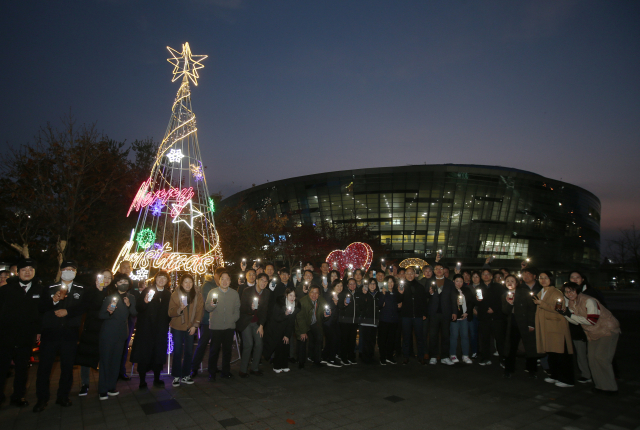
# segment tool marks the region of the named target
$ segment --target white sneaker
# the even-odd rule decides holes
[[[466,364],[473,364],[473,361],[467,356],[463,356],[462,359],[462,361]]]
[[[454,365],[454,363],[451,359],[447,358],[443,358],[445,359],[441,359],[441,363],[443,364],[450,365]]]
[[[548,383],[552,383],[554,384],[559,381],[549,377],[545,378],[544,381]]]
[[[431,358],[429,362],[430,365],[436,365],[437,363],[437,359],[435,358]]]
[[[290,371],[290,368],[285,368],[281,370],[283,371],[281,372],[285,372],[286,373]]]
[[[283,371],[282,369],[278,369],[274,368],[273,371],[277,374],[281,373]]]
[[[453,363],[459,363],[459,361],[456,356],[450,356],[450,361]]]
[[[172,385],[174,387],[179,387],[180,385],[180,379],[179,377],[175,377],[173,380]]]
[[[499,352],[498,351],[494,352],[493,356],[494,355],[495,356],[499,356]]]
[[[189,376],[185,376],[187,377],[183,377],[180,381],[182,383],[188,384],[189,385],[194,384],[194,380]]]
[[[107,400],[109,397],[107,393],[102,393],[100,394],[99,395],[99,399],[102,400]]]
[[[480,361],[478,364],[481,366],[490,365],[492,364],[490,360],[486,360],[484,361]]]
[[[574,385],[568,384],[559,381],[555,383],[555,385],[562,388],[573,387],[574,387]]]

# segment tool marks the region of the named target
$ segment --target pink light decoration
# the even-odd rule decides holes
[[[331,270],[338,270],[342,276],[350,269],[354,271],[359,268],[364,268],[365,272],[369,270],[373,257],[373,250],[368,244],[360,242],[350,243],[344,250],[334,250],[327,256],[325,261],[329,264]]]
[[[171,210],[171,216],[175,218],[182,210],[187,203],[195,194],[192,187],[181,189],[172,187],[168,190],[160,190],[153,192],[147,192],[152,180],[151,177],[141,184],[141,185],[128,211],[127,216],[128,217],[133,209],[137,211],[144,207],[152,205],[157,201],[159,201],[164,205],[166,205],[169,199],[176,199],[176,203]]]

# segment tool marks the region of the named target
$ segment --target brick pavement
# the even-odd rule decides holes
[[[500,366],[456,365],[419,366],[415,361],[408,365],[368,366],[361,364],[339,369],[306,367],[303,371],[293,367],[290,373],[274,374],[268,364],[261,364],[265,376],[242,379],[237,377],[238,363],[232,366],[233,379],[211,383],[204,377],[197,377],[195,385],[172,388],[170,377],[164,377],[166,388],[138,390],[138,378],[118,384],[120,395],[101,402],[97,395],[97,372],[92,372],[92,384],[89,397],[79,398],[79,369],[74,374],[76,383],[71,398],[73,406],[63,409],[52,401],[44,412],[35,415],[31,409],[35,401],[35,367],[31,368],[27,398],[31,406],[22,409],[4,404],[0,410],[0,429],[137,429],[336,429],[430,429],[464,428],[469,429],[640,429],[640,373],[637,368],[640,348],[640,305],[633,309],[615,313],[624,325],[617,356],[623,379],[619,383],[620,395],[613,397],[592,394],[590,384],[563,389],[539,380],[529,380],[524,370],[524,359],[518,359],[516,372],[510,380],[503,380]],[[54,373],[51,389],[55,400],[58,373]]]

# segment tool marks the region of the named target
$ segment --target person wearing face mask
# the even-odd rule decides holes
[[[25,398],[30,355],[33,347],[40,337],[41,317],[38,307],[43,288],[39,279],[35,277],[37,263],[31,259],[22,259],[17,266],[18,276],[9,279],[8,283],[0,289],[0,353],[0,405],[5,401],[4,389],[5,382],[12,359],[15,366],[14,384],[10,404],[20,407],[28,406],[28,402]]]
[[[159,378],[162,368],[166,360],[168,341],[169,322],[170,318],[168,314],[169,304],[171,297],[171,279],[168,272],[160,269],[151,281],[147,283],[147,288],[141,292],[140,299],[136,299],[137,320],[136,331],[131,351],[131,362],[136,363],[140,379],[139,388],[143,389],[147,387],[145,379],[147,373],[150,369],[154,374],[154,387],[164,388],[164,382]]]
[[[200,294],[196,292],[194,279],[188,272],[180,276],[179,285],[172,294],[168,310],[168,314],[171,318],[170,324],[172,337],[174,342],[173,359],[171,373],[173,378],[172,387],[179,387],[181,383],[189,385],[193,384],[194,382],[190,375],[192,355],[193,355],[194,335],[201,322],[204,308],[203,300]]]
[[[79,341],[75,360],[75,364],[81,366],[81,379],[82,385],[80,391],[79,396],[87,396],[90,382],[90,368],[97,369],[100,359],[99,350],[99,344],[100,332],[103,320],[99,316],[99,312],[107,293],[107,286],[111,284],[113,277],[111,271],[106,269],[98,273],[96,280],[95,287],[86,287],[92,296],[89,303],[82,332]]]
[[[127,339],[129,316],[137,316],[136,301],[135,296],[129,292],[131,288],[131,280],[126,274],[118,273],[111,284],[107,288],[107,293],[100,310],[99,316],[103,321],[100,333],[100,354],[98,391],[100,400],[106,400],[111,396],[117,396],[119,393],[116,388],[123,350],[123,346]]]
[[[46,408],[50,395],[50,377],[56,355],[60,354],[60,377],[56,403],[61,406],[67,407],[72,405],[69,396],[73,381],[73,369],[82,318],[90,303],[91,295],[86,288],[74,282],[77,270],[77,263],[73,261],[63,261],[60,267],[61,273],[61,282],[44,289],[40,295],[39,310],[42,314],[42,325],[41,340],[36,385],[36,390],[38,401],[33,410],[35,412],[41,412]]]

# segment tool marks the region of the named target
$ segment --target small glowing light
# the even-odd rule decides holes
[[[184,156],[182,153],[181,149],[171,149],[167,157],[169,161],[173,163],[180,162]]]

